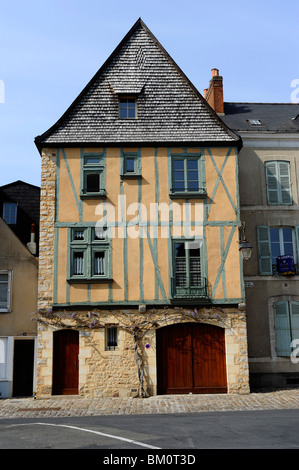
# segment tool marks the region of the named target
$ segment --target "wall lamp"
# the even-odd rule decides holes
[[[242,258],[243,260],[248,261],[251,257],[252,252],[252,248],[251,244],[247,241],[245,234],[245,222],[242,222],[242,224],[239,228],[239,244],[240,246],[239,251],[241,252]]]

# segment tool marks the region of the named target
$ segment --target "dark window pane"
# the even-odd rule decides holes
[[[126,172],[134,172],[135,170],[135,159],[133,158],[127,158],[126,161]]]
[[[176,169],[180,170],[184,170],[184,160],[174,160],[173,163],[173,167],[176,171]]]
[[[282,229],[283,233],[283,238],[284,242],[292,242],[292,229],[288,228],[284,228]]]
[[[91,173],[92,174],[87,174],[86,179],[86,188],[87,192],[99,192],[100,187],[99,182],[99,174],[95,174]]]
[[[271,242],[279,242],[279,229],[277,228],[271,228],[270,230],[270,234]]]
[[[188,160],[187,162],[187,166],[188,170],[198,170],[198,161],[196,160]]]

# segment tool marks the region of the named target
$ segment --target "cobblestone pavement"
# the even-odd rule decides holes
[[[261,391],[244,395],[223,394],[214,395],[210,394],[196,395],[170,395],[156,396],[144,399],[138,398],[89,398],[58,396],[47,399],[19,398],[0,399],[0,418],[38,418],[112,415],[145,414],[195,413],[200,412],[262,410],[285,409],[299,409],[299,389]]]

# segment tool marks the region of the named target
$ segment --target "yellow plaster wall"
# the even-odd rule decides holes
[[[138,218],[136,212],[128,216],[127,211],[130,204],[138,202],[138,179],[120,179],[120,148],[107,148],[106,153],[106,186],[107,196],[104,204],[112,206],[111,216],[115,215],[116,220],[120,220],[119,199],[121,187],[126,198],[126,219],[131,220]],[[58,221],[63,222],[79,222],[79,213],[62,151],[60,152]],[[80,199],[81,149],[64,149],[78,199],[83,209],[83,222],[95,222],[101,218],[101,212],[97,213],[97,206],[101,207],[104,201],[87,198]],[[142,148],[141,153],[142,175],[141,202],[146,206],[145,219],[150,220],[150,204],[155,202],[156,195],[155,186],[156,177],[155,170],[155,148]],[[127,246],[128,300],[140,300],[140,263],[139,236],[135,238],[128,237],[126,241]],[[113,301],[124,301],[124,268],[123,263],[124,239],[119,237],[120,232],[117,228],[112,241]],[[215,282],[221,262],[220,227],[205,227],[208,274],[208,280],[211,291]],[[240,298],[240,289],[239,256],[236,230],[225,265],[227,297]],[[236,215],[220,181],[211,208],[208,221],[236,221]],[[147,237],[144,230],[143,247],[143,283],[144,299],[150,300],[155,298],[155,268]],[[57,302],[66,302],[67,229],[59,229],[58,271],[58,283]],[[166,148],[157,148],[157,161],[159,181],[158,202],[169,204],[168,171],[168,153]],[[160,235],[166,237],[167,229],[159,227],[159,236],[157,243],[158,264],[165,292],[169,296],[168,240]],[[237,205],[235,155],[233,149],[223,172],[223,178],[233,201]],[[209,153],[205,149],[205,162],[207,193],[208,204],[218,177]],[[90,302],[109,301],[109,283],[94,284],[89,287]],[[88,299],[88,291],[87,284],[71,284],[69,290],[71,302],[84,301]],[[228,152],[227,148],[211,149],[219,172]],[[205,204],[202,200],[189,199],[191,220],[198,216],[195,210],[196,204]],[[221,277],[214,298],[223,298],[222,278]],[[224,227],[224,246],[226,246],[231,227]],[[185,200],[174,199],[172,203],[178,204],[182,210]],[[172,236],[183,235],[182,230],[173,228]],[[102,148],[86,149],[86,152],[102,152]],[[130,231],[138,234],[139,228],[136,224]],[[202,235],[204,230],[198,226],[195,233]],[[181,153],[184,149],[171,149],[172,153]],[[189,152],[198,152],[202,149],[190,149]],[[137,148],[127,149],[123,151],[137,151]],[[155,240],[151,236],[151,242],[154,247]],[[162,296],[159,288],[159,300]]]

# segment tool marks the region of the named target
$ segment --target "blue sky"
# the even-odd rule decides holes
[[[213,67],[218,68],[224,80],[224,101],[273,102],[291,102],[291,82],[299,78],[298,46],[299,42],[299,3],[293,0],[252,0],[248,2],[237,0],[215,0],[211,2],[196,0],[128,0],[124,1],[82,0],[42,0],[12,1],[0,0],[0,186],[19,179],[40,186],[40,157],[34,143],[34,138],[48,129],[65,111],[89,81],[136,21],[140,17],[201,93],[208,85]]]

